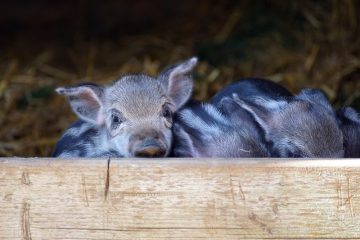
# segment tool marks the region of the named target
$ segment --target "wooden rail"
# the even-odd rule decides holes
[[[0,159],[0,239],[178,239],[351,239],[360,238],[360,160],[310,160],[302,161],[286,160],[276,161],[272,160],[170,159],[155,160],[111,159],[79,159],[75,160],[31,159]]]

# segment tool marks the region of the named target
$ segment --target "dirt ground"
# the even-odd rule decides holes
[[[135,1],[47,1],[1,1],[0,9],[0,156],[32,156],[45,157],[50,155],[54,145],[66,127],[76,119],[65,99],[54,93],[54,87],[91,81],[101,84],[109,83],[124,73],[144,73],[155,75],[167,65],[197,55],[201,61],[194,75],[196,83],[194,97],[201,100],[206,100],[228,83],[244,77],[264,77],[284,85],[294,93],[305,87],[319,88],[325,91],[336,109],[348,104],[360,111],[360,2],[355,0],[321,1],[188,1],[179,2],[161,0],[147,1],[143,0]]]

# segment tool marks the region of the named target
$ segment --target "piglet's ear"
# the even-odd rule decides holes
[[[159,77],[166,89],[168,96],[172,99],[175,106],[175,110],[181,107],[190,97],[192,92],[193,86],[193,80],[191,74],[198,61],[199,60],[195,57],[192,58],[174,66],[172,66],[167,69],[160,74]]]
[[[236,124],[241,124],[246,120],[250,122],[253,121],[253,118],[249,112],[240,106],[239,105],[233,98],[229,97],[223,97],[215,106],[218,108],[225,117],[230,119]]]
[[[333,112],[333,110],[330,104],[326,95],[322,90],[316,89],[304,89],[295,97],[299,99],[300,99],[316,104],[320,105],[324,107],[328,110],[332,112]]]
[[[72,109],[82,120],[98,125],[104,125],[103,104],[103,100],[102,102],[104,92],[102,87],[92,84],[84,84],[79,86],[69,87],[61,87],[56,89],[56,93],[67,96]]]
[[[235,102],[233,98],[227,97],[223,97],[216,105],[222,112],[226,114],[230,114],[234,112],[239,108],[240,108],[239,105]],[[236,97],[237,98],[238,98],[237,94]]]
[[[236,94],[233,94],[233,98],[236,103],[241,107],[249,112],[253,116],[255,120],[261,127],[265,133],[267,138],[277,123],[274,117],[280,113],[282,108],[284,108],[288,103],[282,100],[275,100],[264,98],[242,99]]]

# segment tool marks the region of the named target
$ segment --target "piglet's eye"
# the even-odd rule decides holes
[[[112,129],[116,129],[123,121],[124,123],[124,119],[121,113],[115,110],[113,110],[111,116],[111,127]]]
[[[164,105],[162,110],[162,114],[164,118],[169,119],[173,118],[172,117],[172,113],[170,109],[167,105]]]
[[[120,124],[121,122],[120,118],[118,117],[120,116],[114,115],[112,117],[112,122],[116,124]]]

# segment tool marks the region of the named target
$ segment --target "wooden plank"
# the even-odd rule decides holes
[[[308,160],[304,161],[282,160],[242,160],[230,159],[207,160],[183,159],[143,160],[122,159],[114,160],[101,159],[97,160],[9,159],[0,159],[0,239],[349,239],[360,238],[360,160]]]

